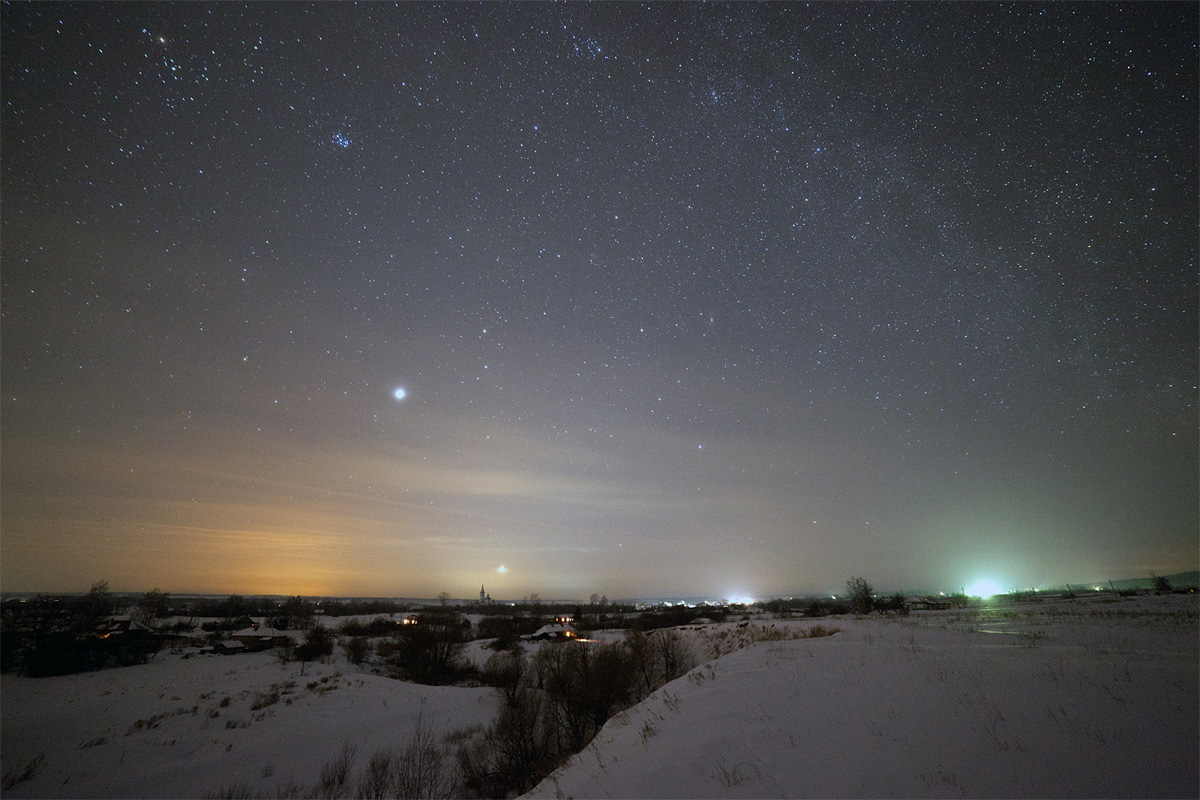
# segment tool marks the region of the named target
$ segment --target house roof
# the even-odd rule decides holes
[[[256,628],[252,627],[243,629],[230,634],[230,638],[274,638],[288,635],[269,626],[261,626]]]
[[[561,623],[550,623],[539,628],[530,638],[563,636],[576,636],[576,632],[572,626]]]
[[[110,631],[150,631],[149,627],[133,619],[126,615],[110,617],[106,619],[97,625],[97,630]]]

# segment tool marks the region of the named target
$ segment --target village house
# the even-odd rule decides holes
[[[249,652],[264,650],[277,646],[284,646],[291,643],[291,637],[286,633],[279,631],[272,627],[255,623],[250,626],[230,634],[229,638],[218,645],[215,650],[222,653]]]
[[[908,611],[919,610],[950,610],[954,605],[951,599],[943,596],[924,596],[912,595],[905,599],[903,605],[904,609]]]
[[[134,636],[148,636],[153,633],[149,627],[126,616],[114,616],[104,620],[95,627],[95,634],[102,639],[108,639],[116,636],[130,634]]]
[[[577,633],[570,624],[561,622],[554,622],[543,626],[528,637],[535,641],[566,641],[578,638]]]

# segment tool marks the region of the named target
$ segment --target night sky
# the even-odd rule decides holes
[[[1004,589],[1196,569],[1197,525],[1197,4],[567,4],[34,4],[2,7],[2,582],[4,591],[83,591],[102,578],[124,591],[470,597],[484,584],[495,598],[755,597],[840,590],[853,574],[884,590],[955,590],[985,579]]]

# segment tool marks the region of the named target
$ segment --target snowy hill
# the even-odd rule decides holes
[[[837,620],[842,631],[832,637],[759,643],[703,665],[608,723],[590,746],[531,792],[529,797],[1169,797],[1198,796],[1198,654],[1195,598],[1166,597],[1125,604],[1066,605],[984,618],[954,614],[911,617],[903,621]]]

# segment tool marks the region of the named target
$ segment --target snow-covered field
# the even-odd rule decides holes
[[[346,742],[356,748],[361,763],[379,749],[404,745],[419,722],[442,737],[460,729],[479,729],[492,722],[498,703],[492,689],[420,686],[358,671],[345,662],[307,665],[302,676],[299,663],[281,665],[269,651],[228,656],[203,656],[185,659],[163,653],[146,665],[62,677],[33,679],[5,675],[0,681],[0,757],[5,775],[39,757],[43,759],[33,778],[4,792],[4,797],[200,798],[235,786],[274,797],[279,787],[312,787],[323,764],[336,758]]]
[[[1004,607],[980,611],[914,613],[910,617],[819,620],[840,631],[824,638],[786,638],[818,622],[755,620],[685,630],[700,666],[611,720],[588,748],[533,790],[536,797],[1197,797],[1200,793],[1200,621],[1196,596],[1174,595]],[[200,797],[233,786],[272,797],[281,786],[312,786],[323,764],[335,758],[345,742],[355,747],[362,762],[376,749],[403,744],[420,719],[441,736],[487,726],[499,704],[491,689],[410,685],[360,671],[343,662],[321,665],[280,664],[268,653],[188,658],[164,653],[145,666],[37,680],[5,675],[0,683],[0,755],[6,777],[31,767],[32,777],[5,790],[5,797]]]

